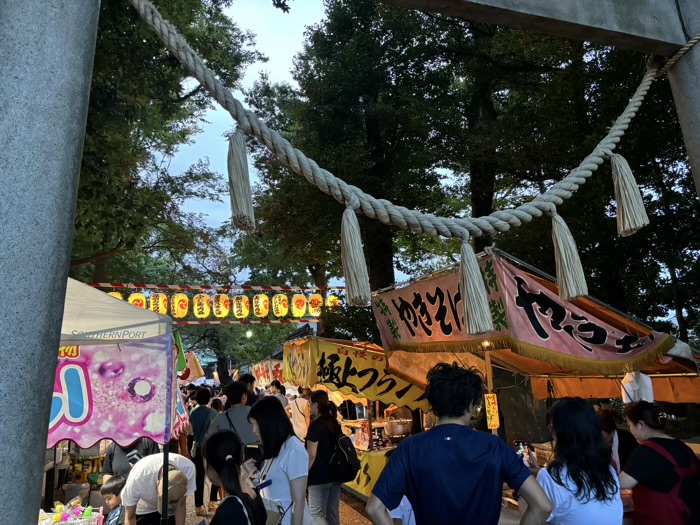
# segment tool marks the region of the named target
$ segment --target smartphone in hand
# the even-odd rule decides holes
[[[530,462],[529,446],[527,442],[518,440],[513,442],[516,453],[520,456],[524,463],[528,468],[531,467]]]
[[[138,451],[137,450],[133,450],[126,455],[127,460],[130,464],[133,467],[142,457]]]

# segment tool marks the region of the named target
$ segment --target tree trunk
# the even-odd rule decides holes
[[[678,334],[680,340],[687,342],[689,337],[688,324],[684,313],[685,305],[685,300],[679,280],[678,275],[678,269],[675,263],[675,254],[664,249],[664,254],[660,258],[666,265],[669,272],[671,283],[671,293],[676,316],[676,320],[678,324]],[[664,180],[658,165],[654,162],[654,171],[656,180],[656,184],[661,194],[661,200],[664,212],[662,223],[665,235],[666,233],[671,239],[673,236],[673,218],[674,214],[671,200],[670,191]]]
[[[367,259],[370,287],[372,291],[392,285],[395,281],[393,259],[394,254],[393,237],[391,228],[377,221],[365,220],[363,229]]]
[[[229,358],[226,356],[217,354],[217,359],[216,368],[219,378],[221,385],[225,385],[231,382],[231,377],[228,368],[228,362]]]
[[[493,212],[493,207],[496,178],[498,167],[492,159],[496,157],[494,151],[473,151],[469,165],[470,183],[470,194],[472,217],[479,217],[487,215]],[[477,137],[486,125],[493,122],[497,119],[497,112],[492,101],[492,78],[488,75],[483,75],[477,79],[473,94],[467,110],[468,134],[472,137]],[[492,244],[492,240],[487,237],[479,237],[474,240],[476,253],[481,252],[486,247]]]

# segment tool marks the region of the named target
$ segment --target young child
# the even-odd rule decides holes
[[[104,498],[107,505],[110,509],[110,513],[107,518],[105,525],[124,525],[125,521],[125,512],[121,498],[121,492],[125,485],[126,481],[122,476],[115,475],[103,484],[100,491]]]

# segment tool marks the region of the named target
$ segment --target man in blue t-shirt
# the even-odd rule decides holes
[[[505,481],[525,499],[529,506],[521,520],[522,525],[543,524],[551,512],[551,504],[543,490],[515,452],[497,436],[472,430],[469,425],[473,408],[481,399],[483,388],[482,380],[475,372],[456,365],[441,363],[431,369],[427,376],[426,396],[437,419],[437,425],[432,429],[404,440],[393,454],[374,488],[366,509],[374,525],[392,525],[389,510],[398,507],[404,494],[414,509],[416,525],[497,525],[500,515],[502,486]]]

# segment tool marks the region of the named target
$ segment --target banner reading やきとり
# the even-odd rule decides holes
[[[50,415],[48,448],[63,440],[72,440],[81,447],[89,447],[99,440],[109,438],[125,446],[140,437],[147,437],[162,445],[166,442],[171,430],[171,410],[175,409],[175,399],[172,394],[175,378],[170,333],[147,340],[116,345],[74,346],[60,348]]]
[[[478,336],[470,336],[464,332],[458,274],[454,272],[415,283],[407,287],[379,294],[373,298],[372,307],[385,349],[412,352],[472,352],[484,350],[482,343],[487,340],[490,349],[509,349],[518,354],[567,368],[602,373],[620,373],[653,363],[674,345],[674,337],[648,330],[644,333],[627,331],[614,327],[602,319],[572,303],[561,301],[553,285],[547,286],[541,281],[518,268],[493,252],[481,258],[479,262],[487,290],[494,327],[492,332]]]
[[[399,406],[406,406],[413,409],[420,408],[428,411],[428,404],[422,389],[387,372],[386,357],[380,348],[370,345],[364,348],[350,344],[346,345],[321,339],[310,338],[285,344],[284,351],[284,380],[296,385],[311,385],[322,384],[329,389],[366,398],[372,401],[380,401],[388,404],[393,403]]]

